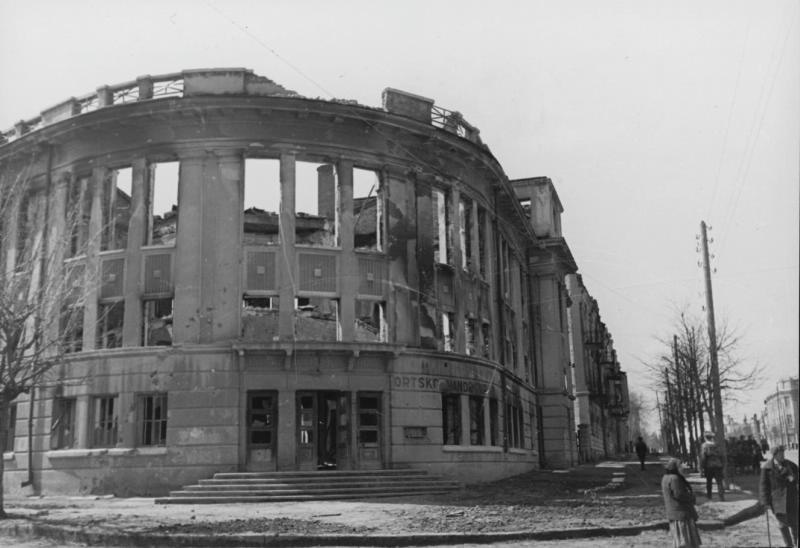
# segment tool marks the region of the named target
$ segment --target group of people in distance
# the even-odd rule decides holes
[[[770,509],[779,525],[779,530],[786,547],[798,546],[798,465],[785,458],[785,446],[779,445],[772,448],[768,457],[760,467],[759,492],[759,501],[764,510]],[[695,506],[696,498],[688,482],[682,473],[682,465],[680,459],[672,458],[667,461],[661,483],[671,538],[675,548],[692,548],[700,546],[701,542],[696,523],[698,516]],[[717,483],[720,500],[725,500],[725,493],[722,479],[723,463],[721,452],[714,439],[714,434],[708,431],[700,450],[700,465],[706,480],[706,497],[710,500],[712,496],[713,481]],[[640,461],[644,461],[643,455],[639,455]],[[637,441],[637,455],[639,450]]]

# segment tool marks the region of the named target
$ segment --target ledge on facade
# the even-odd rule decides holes
[[[503,452],[503,446],[489,446],[457,445],[442,445],[442,452],[455,453],[455,452],[478,453],[499,453]]]
[[[52,450],[45,452],[45,456],[50,459],[69,458],[83,458],[99,456],[150,456],[167,454],[167,448],[164,446],[150,447],[126,448],[121,447],[107,448],[88,448]]]
[[[3,452],[3,460],[6,461],[10,461],[15,459],[15,452],[13,451]]]
[[[577,265],[565,238],[561,237],[552,237],[554,238],[539,239],[533,242],[529,247],[530,251],[529,256],[529,266],[535,270],[549,270],[558,265],[566,273],[575,273],[578,269]]]

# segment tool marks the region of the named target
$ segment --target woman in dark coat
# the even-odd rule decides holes
[[[772,448],[772,456],[762,464],[759,488],[759,501],[766,507],[771,508],[779,524],[779,528],[786,546],[797,546],[798,532],[798,466],[794,463],[784,459],[784,446],[779,445]]]
[[[667,462],[661,484],[670,534],[674,548],[695,548],[702,545],[696,525],[698,517],[695,507],[695,496],[690,486],[680,471],[680,460],[673,458]]]

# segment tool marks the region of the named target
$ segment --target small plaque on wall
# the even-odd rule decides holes
[[[423,439],[427,438],[427,427],[410,426],[406,426],[404,429],[404,437],[407,439]]]

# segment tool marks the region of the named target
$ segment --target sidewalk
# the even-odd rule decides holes
[[[109,546],[396,546],[486,543],[518,540],[544,540],[639,535],[642,531],[667,529],[660,490],[661,462],[650,462],[643,473],[636,462],[611,461],[564,470],[533,472],[491,484],[472,485],[449,495],[351,501],[324,501],[265,504],[197,505],[156,505],[153,498],[71,497],[13,498],[6,500],[6,510],[12,518],[0,523],[0,535],[28,538],[44,537],[63,544],[70,542]],[[688,476],[698,496],[699,527],[704,530],[720,529],[760,514],[747,510],[753,506],[755,495],[737,486],[728,493],[725,501],[705,501],[704,480],[694,473]]]

